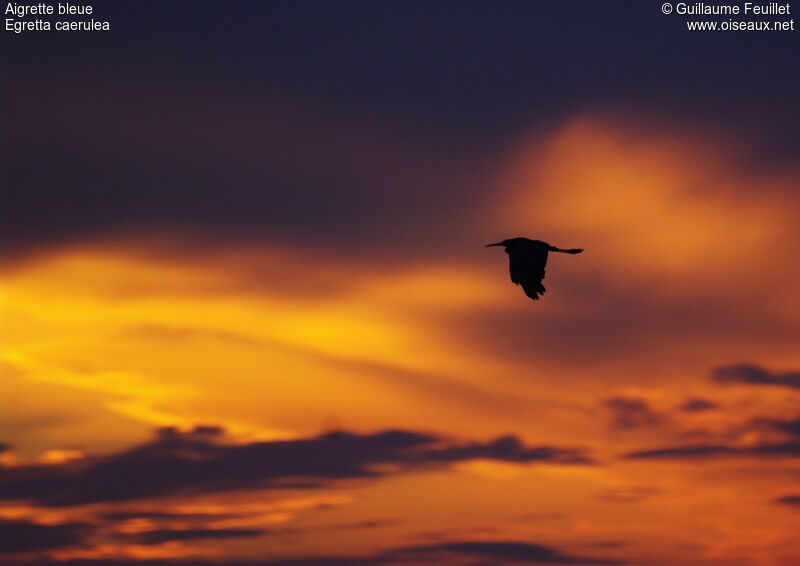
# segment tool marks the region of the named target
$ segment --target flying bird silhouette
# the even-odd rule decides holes
[[[576,248],[570,249],[563,249],[552,246],[545,242],[521,237],[504,240],[500,242],[486,245],[486,247],[503,246],[509,257],[509,269],[512,282],[522,286],[526,295],[534,300],[538,300],[540,295],[544,294],[546,290],[542,283],[545,276],[545,268],[549,251],[572,254],[583,253],[583,249]]]

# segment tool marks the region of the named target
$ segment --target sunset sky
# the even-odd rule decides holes
[[[3,34],[0,308],[0,562],[9,564],[255,566],[571,564],[682,566],[790,566],[800,564],[800,48],[797,32],[688,32],[684,16],[662,14],[660,1],[554,1],[526,3],[454,2],[96,2],[95,18],[112,21],[110,32]],[[543,299],[534,303],[509,281],[507,255],[484,245],[518,235],[585,250],[581,255],[550,254]]]

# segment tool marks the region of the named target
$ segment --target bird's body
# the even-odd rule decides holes
[[[575,248],[571,249],[563,249],[552,246],[542,241],[519,237],[488,245],[486,247],[497,246],[505,247],[505,251],[509,256],[509,269],[512,282],[522,286],[527,296],[534,300],[538,300],[539,296],[545,293],[546,289],[542,284],[545,274],[545,268],[549,251],[573,254],[582,253],[582,249]]]

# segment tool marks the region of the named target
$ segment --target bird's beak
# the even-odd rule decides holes
[[[486,245],[485,247],[499,246],[503,246],[505,245],[501,242],[497,242],[499,243],[494,243]]]

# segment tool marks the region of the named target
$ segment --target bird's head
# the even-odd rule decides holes
[[[519,245],[522,241],[527,240],[524,238],[513,238],[509,239],[506,239],[500,242],[489,244],[485,246],[488,247],[499,246],[505,248],[505,251],[509,251],[509,250],[514,248]]]

